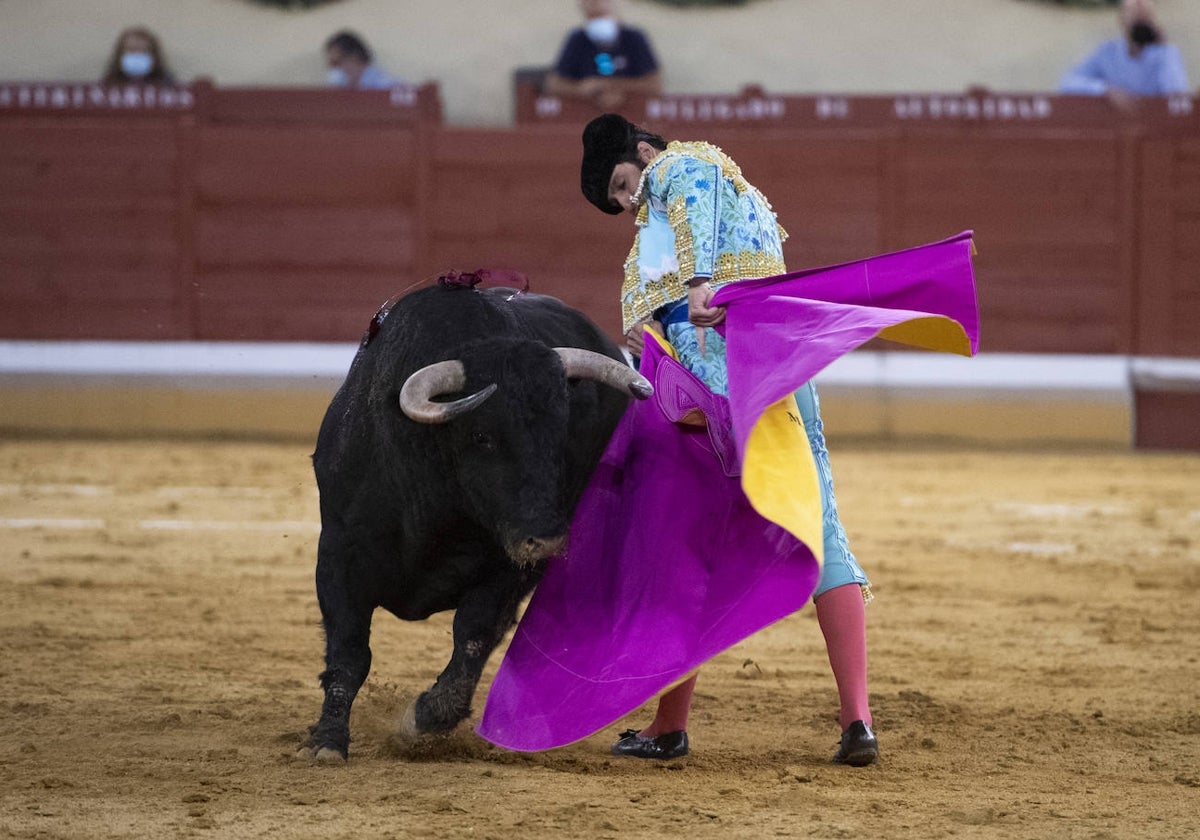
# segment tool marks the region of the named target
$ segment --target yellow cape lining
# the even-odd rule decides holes
[[[823,563],[823,519],[820,491],[815,462],[794,396],[789,395],[771,406],[762,414],[751,433],[742,466],[741,486],[756,511],[765,518],[779,525],[809,546],[819,565]],[[654,340],[673,359],[678,359],[673,347],[653,330],[645,329],[644,339]]]

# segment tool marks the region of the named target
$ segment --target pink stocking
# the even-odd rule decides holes
[[[651,725],[639,733],[644,737],[655,737],[659,735],[682,730],[686,730],[692,697],[698,673],[694,673],[691,677],[660,696],[655,718]]]
[[[814,602],[820,627],[825,639],[828,655],[838,689],[840,706],[839,721],[843,730],[856,720],[862,720],[869,726],[872,722],[868,699],[865,612],[861,587],[857,584],[847,584],[830,589],[816,598]]]

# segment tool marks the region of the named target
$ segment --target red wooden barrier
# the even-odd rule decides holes
[[[315,89],[219,89],[202,82],[188,88],[108,87],[91,84],[11,83],[0,87],[0,335],[13,338],[94,338],[342,340],[355,336],[377,305],[415,271],[424,241],[428,131],[441,122],[440,99],[436,86],[350,92]]]
[[[320,89],[220,89],[203,82],[187,88],[108,88],[93,84],[0,83],[0,338],[355,340],[379,302],[450,269],[512,266],[530,275],[534,290],[561,296],[617,335],[616,290],[632,231],[628,217],[604,218],[582,200],[577,187],[581,129],[593,109],[518,90],[518,126],[507,131],[445,128],[436,86],[360,93]],[[653,97],[631,103],[624,113],[669,137],[708,139],[726,148],[770,197],[791,238],[785,250],[794,268],[849,259],[937,239],[969,227],[976,231],[984,350],[1200,357],[1200,118],[1200,104],[1188,97],[1143,100],[1133,116],[1090,98],[980,92],[882,97],[775,95],[751,87],[735,95]]]

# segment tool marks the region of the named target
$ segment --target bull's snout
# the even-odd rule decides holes
[[[522,566],[531,566],[539,561],[560,553],[566,546],[567,539],[566,534],[552,537],[528,537],[521,541],[509,545],[508,554],[513,561]]]

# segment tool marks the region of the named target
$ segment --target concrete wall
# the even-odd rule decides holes
[[[514,67],[551,64],[564,34],[579,18],[577,0],[521,0],[515,3],[463,0],[343,0],[315,10],[287,12],[239,0],[0,0],[0,79],[88,80],[99,76],[118,31],[137,22],[159,32],[177,75],[184,81],[206,75],[222,86],[323,84],[322,42],[330,33],[345,26],[359,30],[377,52],[381,64],[411,81],[435,80],[441,83],[448,123],[467,126],[506,126],[512,119],[511,77]],[[749,0],[744,6],[710,10],[682,9],[646,0],[623,0],[624,18],[649,31],[663,64],[667,92],[731,92],[753,82],[776,92],[845,92],[960,91],[973,84],[1010,92],[1052,90],[1061,74],[1100,40],[1116,33],[1115,11],[1065,8],[1032,0]],[[1160,17],[1169,38],[1182,48],[1193,85],[1200,85],[1200,0],[1159,0]]]

